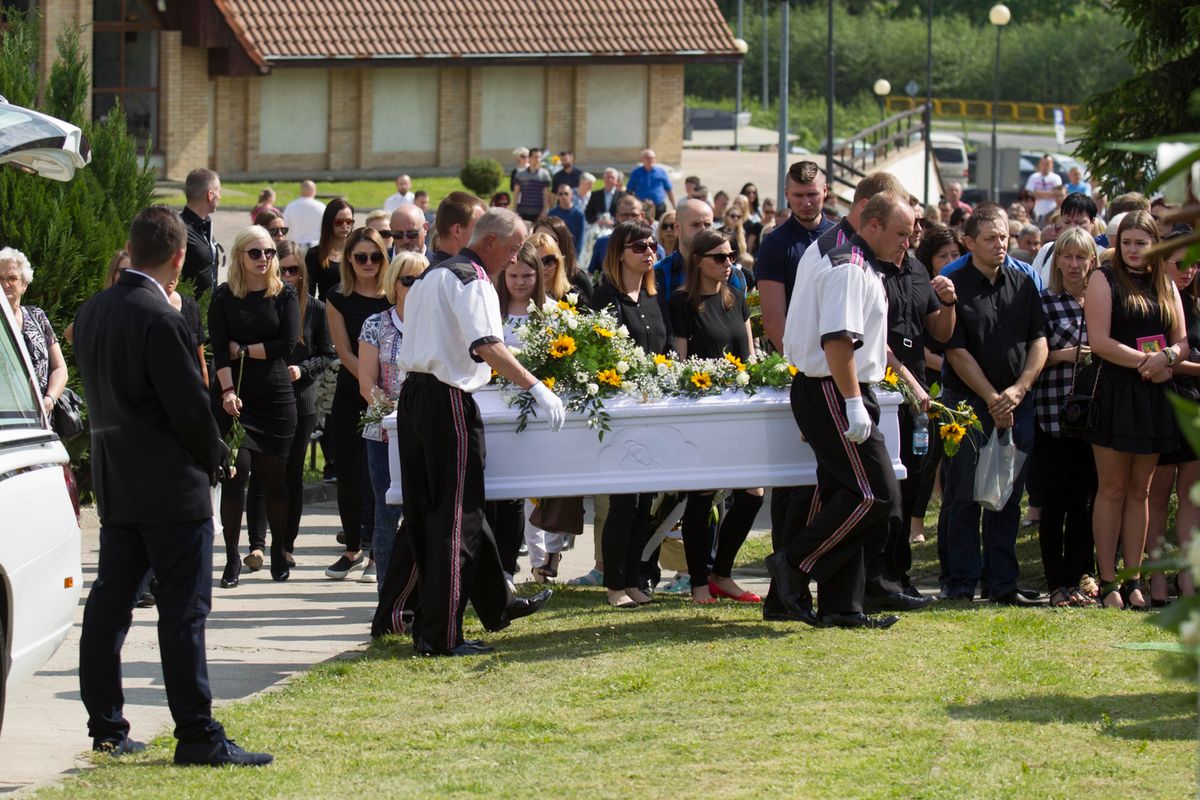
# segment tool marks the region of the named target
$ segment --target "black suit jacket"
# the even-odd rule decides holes
[[[593,191],[585,208],[585,218],[589,224],[594,224],[601,215],[606,213],[615,216],[615,208],[619,199],[627,193],[618,190],[614,193],[612,201],[607,207],[605,204],[605,190],[603,188]]]
[[[100,518],[103,523],[167,524],[212,518],[210,485],[227,452],[209,408],[208,393],[203,385],[191,337],[183,316],[172,308],[160,288],[147,277],[124,270],[115,284],[84,303],[75,320],[74,352],[84,383],[90,419],[92,471]]]

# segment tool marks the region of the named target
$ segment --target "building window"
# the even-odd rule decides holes
[[[0,30],[4,30],[8,27],[6,23],[9,13],[22,13],[30,11],[36,7],[34,0],[0,0]]]
[[[436,152],[438,141],[438,71],[432,68],[388,68],[372,70],[372,151],[376,153],[423,153]]]
[[[258,78],[260,89],[260,110],[259,153],[263,155],[319,155],[328,152],[329,104],[329,71],[322,69],[277,69],[269,75]]]
[[[95,0],[93,46],[93,121],[103,121],[119,100],[125,112],[129,130],[143,150],[150,142],[156,149],[159,145],[159,20],[143,0]]]
[[[544,146],[545,88],[545,70],[541,67],[483,67],[480,149],[487,151],[510,150],[516,146],[535,147]]]
[[[614,148],[639,149],[647,146],[647,120],[648,68],[644,65],[594,65],[586,67],[587,114],[586,123],[586,144],[589,149],[607,149]]]

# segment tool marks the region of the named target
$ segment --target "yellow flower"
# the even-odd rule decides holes
[[[746,368],[745,364],[737,357],[730,353],[726,353],[724,357],[726,361],[734,365],[739,372],[744,372]]]
[[[558,308],[563,310],[570,311],[574,311],[575,307],[571,304],[565,300],[559,300],[557,303]]]
[[[892,387],[896,387],[898,384],[900,379],[897,373],[892,368],[888,367],[885,372],[883,380],[884,383]]]
[[[788,364],[789,374],[793,377],[798,373],[798,369],[795,366]]]
[[[663,365],[670,366],[672,362],[667,356],[660,354],[655,354],[653,358],[655,365]]]
[[[560,359],[576,352],[576,344],[574,339],[566,334],[562,334],[552,341],[549,349],[549,353],[553,358]]]
[[[549,389],[553,390],[556,380],[553,376],[545,378],[541,382]]]
[[[607,329],[597,325],[598,326],[593,326],[593,331],[599,335],[604,338],[610,338],[614,335],[613,331]]]
[[[499,377],[499,373],[494,369],[491,370],[490,380],[493,380]]]
[[[712,380],[710,374],[703,372],[693,373],[690,377],[691,384],[699,389],[707,389],[712,387]]]
[[[942,437],[956,444],[960,443],[966,432],[966,428],[956,422],[952,422],[940,426],[939,431]]]
[[[616,388],[620,388],[622,384],[621,376],[613,369],[600,370],[597,374],[597,380],[602,383],[605,383]]]

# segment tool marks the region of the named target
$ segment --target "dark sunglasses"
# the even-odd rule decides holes
[[[415,284],[419,277],[420,276],[408,275],[398,277],[397,281],[403,286],[409,288]]]
[[[245,251],[250,258],[256,261],[262,259],[270,260],[275,257],[277,251],[273,248],[262,249],[260,248],[249,248]]]
[[[354,226],[354,219],[349,220],[336,220],[332,223],[337,226]]]
[[[649,241],[636,241],[625,246],[636,254],[643,254],[650,250],[655,246],[653,242]]]
[[[544,267],[556,267],[558,264],[558,258],[551,254],[549,254],[541,257],[541,262]]]
[[[378,230],[377,232],[380,236],[380,237],[385,239],[393,237],[393,232],[390,230]]]
[[[719,264],[726,263],[730,263],[733,261],[734,257],[732,252],[720,252],[718,253],[709,253],[703,254],[703,258],[709,258]]]
[[[355,253],[352,255],[354,262],[360,265],[366,265],[368,262],[377,265],[382,263],[384,258],[382,253],[378,252],[370,253]]]
[[[301,268],[297,266],[288,266],[284,267],[281,267],[280,270],[283,275],[291,276],[300,274]]]
[[[676,227],[675,223],[660,223],[660,230],[669,231],[675,231]]]
[[[269,228],[268,230],[270,234],[274,237],[279,236],[283,236],[287,235],[290,229],[287,227],[278,227],[274,228]]]
[[[390,231],[389,233],[392,237],[399,238],[403,238],[414,241],[418,239],[421,234],[421,230],[413,229],[414,230],[400,231]]]

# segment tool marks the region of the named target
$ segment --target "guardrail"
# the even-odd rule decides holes
[[[1046,124],[1054,124],[1054,109],[1062,109],[1065,123],[1083,123],[1087,121],[1082,115],[1080,105],[1050,104],[1008,101],[1001,101],[996,104],[996,115],[998,120]],[[932,98],[933,117],[992,119],[993,101],[949,98]],[[886,98],[886,110],[890,112],[901,112],[923,107],[923,100],[901,95],[893,95]]]
[[[840,142],[833,152],[835,169],[832,180],[852,188],[857,185],[858,180],[878,164],[896,152],[922,140],[925,132],[924,116],[925,106],[921,104],[893,115],[871,126]]]

